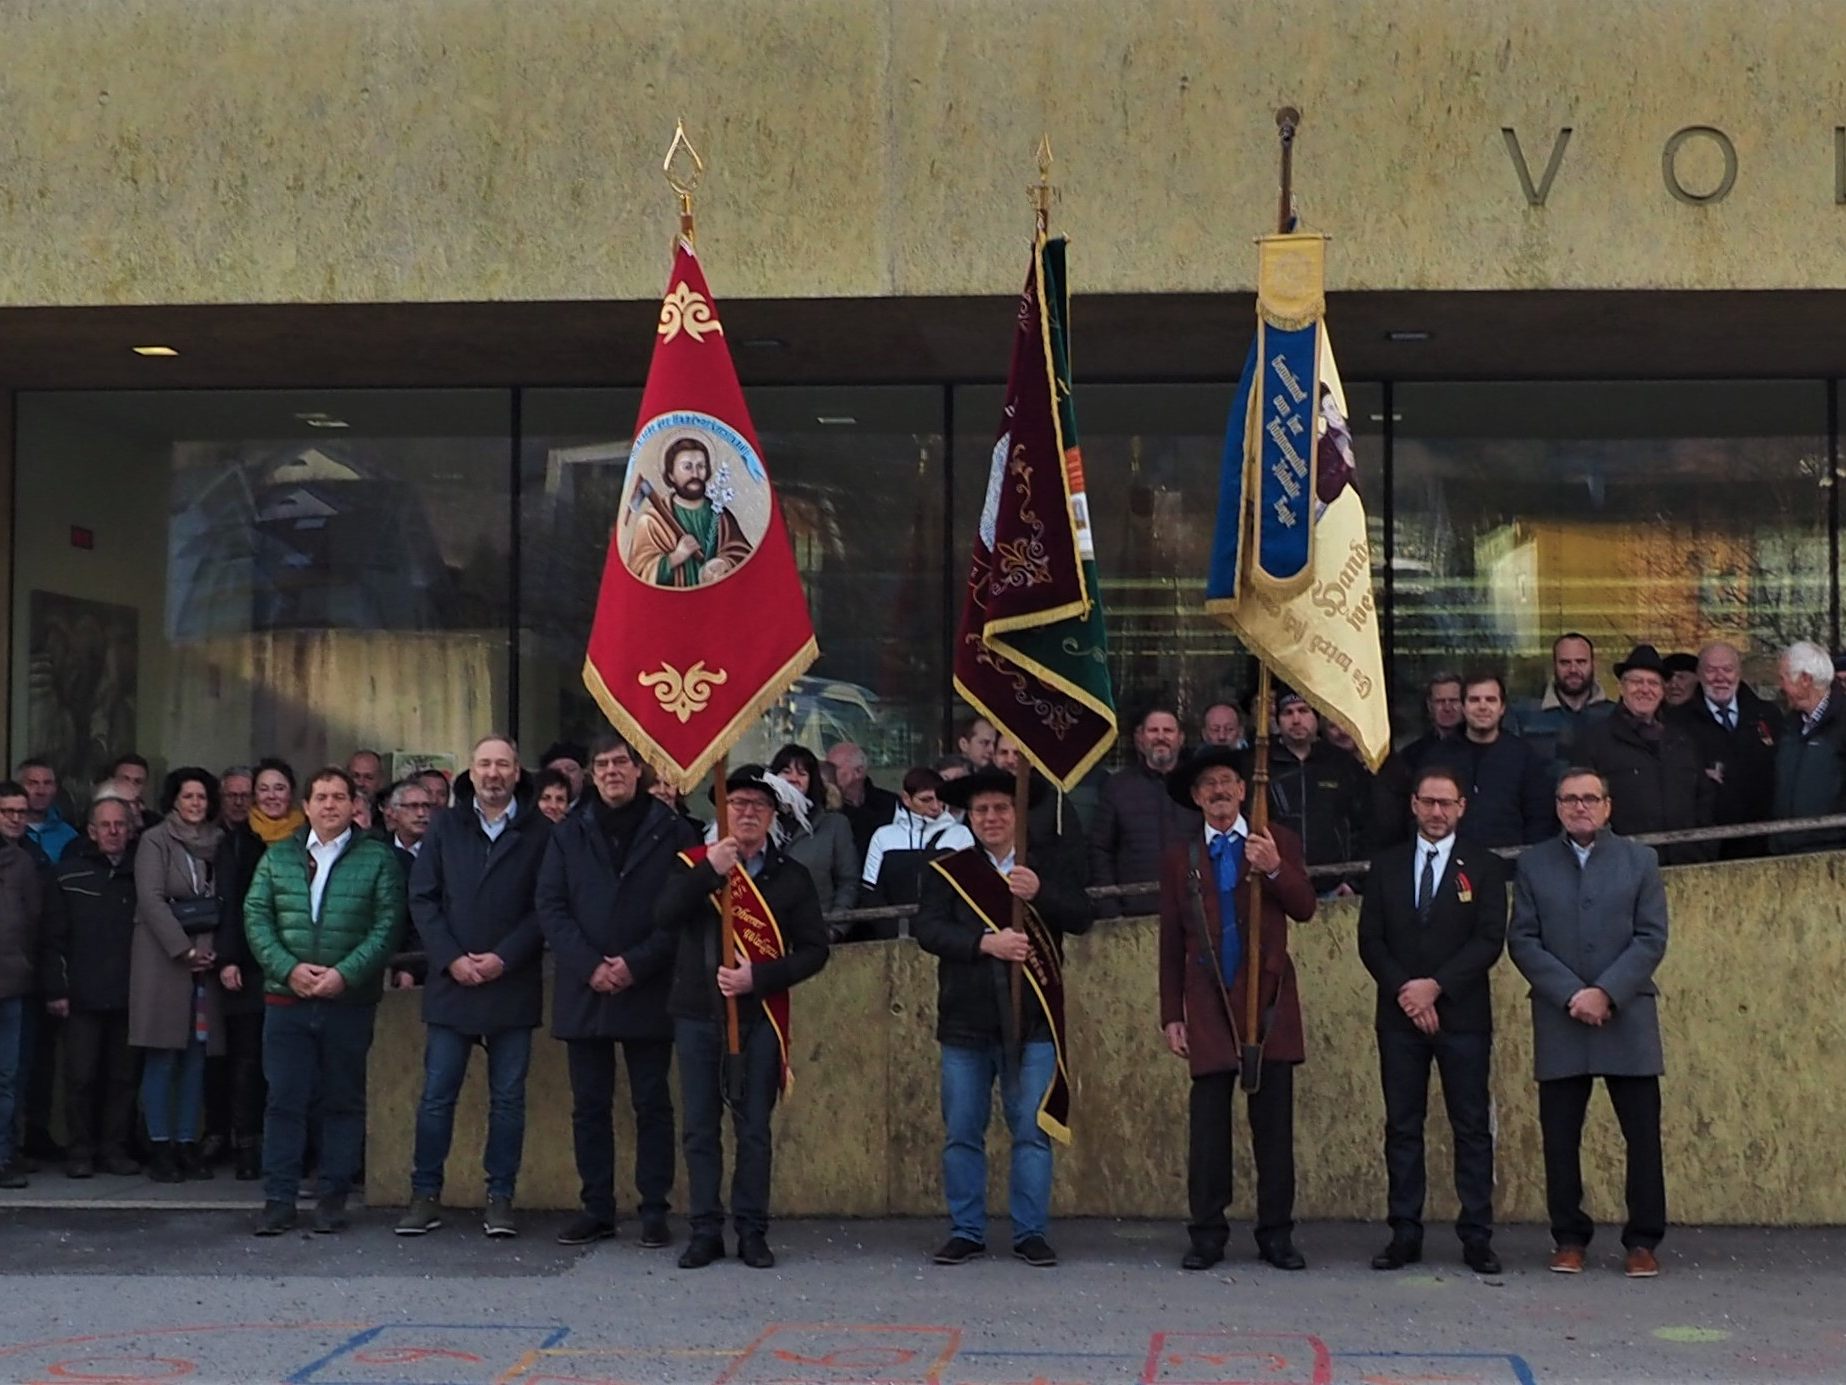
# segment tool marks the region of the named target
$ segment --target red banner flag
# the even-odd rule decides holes
[[[633,439],[583,670],[585,684],[612,723],[663,778],[688,791],[744,735],[752,721],[783,694],[819,655],[812,624],[782,516],[769,481],[716,309],[692,246],[681,238],[658,322],[656,344]]]

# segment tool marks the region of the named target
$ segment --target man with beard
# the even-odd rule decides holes
[[[1518,713],[1516,729],[1560,770],[1583,759],[1578,744],[1590,729],[1608,717],[1615,707],[1596,680],[1594,646],[1587,637],[1574,631],[1560,636],[1553,645],[1554,675],[1538,702],[1525,704]]]
[[[1199,829],[1200,814],[1174,801],[1167,793],[1166,776],[1181,762],[1182,738],[1177,712],[1163,704],[1153,704],[1136,721],[1133,735],[1137,760],[1109,777],[1101,791],[1089,838],[1091,884],[1096,886],[1157,881],[1162,853],[1172,843],[1183,841]],[[1099,901],[1099,917],[1152,913],[1158,894],[1151,884],[1147,893]]]
[[[1614,711],[1580,740],[1577,748],[1586,765],[1605,779],[1612,802],[1610,826],[1621,835],[1630,836],[1709,826],[1712,822],[1715,790],[1698,743],[1680,724],[1661,719],[1665,693],[1664,661],[1652,645],[1639,645],[1616,668],[1622,695]],[[1662,864],[1681,864],[1712,859],[1717,853],[1710,843],[1683,843],[1659,848]]]
[[[1772,816],[1780,712],[1743,682],[1741,653],[1728,642],[1713,642],[1700,651],[1698,662],[1699,694],[1683,706],[1666,710],[1663,717],[1686,728],[1699,746],[1707,774],[1714,784],[1714,825],[1727,825],[1766,820]],[[1762,839],[1732,839],[1720,845],[1720,854],[1729,860],[1762,854]]]
[[[627,558],[629,570],[641,581],[664,587],[687,588],[717,581],[736,569],[751,554],[752,547],[732,513],[715,507],[706,493],[713,472],[708,446],[694,437],[682,437],[668,445],[662,464],[662,477],[671,499],[642,483],[633,502],[638,509]]]

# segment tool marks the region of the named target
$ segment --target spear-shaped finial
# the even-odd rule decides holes
[[[688,241],[694,240],[693,198],[704,173],[703,160],[688,138],[682,121],[676,121],[675,134],[663,161],[663,173],[679,200],[680,210],[681,235]]]

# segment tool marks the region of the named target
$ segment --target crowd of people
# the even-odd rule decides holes
[[[1014,842],[1019,749],[979,715],[958,723],[946,754],[881,788],[858,745],[790,746],[713,786],[724,832],[656,778],[621,736],[550,746],[529,771],[509,737],[484,736],[455,780],[433,769],[388,782],[373,750],[301,777],[286,761],[170,771],[150,807],[147,760],[124,753],[94,789],[80,828],[60,807],[57,767],[32,757],[0,786],[0,1187],[20,1188],[50,1160],[72,1179],[142,1172],[163,1183],[231,1174],[264,1185],[257,1235],[289,1232],[310,1169],[318,1180],[312,1231],[340,1232],[364,1159],[366,1061],[384,989],[419,990],[426,1037],[404,1236],[440,1227],[456,1104],[475,1049],[487,1064],[484,1233],[513,1237],[533,1034],[543,1021],[545,955],[553,968],[552,1036],[565,1045],[582,1208],[558,1239],[581,1245],[616,1234],[614,1104],[619,1056],[637,1123],[632,1170],[642,1246],[669,1245],[668,1196],[684,1157],[691,1233],[679,1264],[697,1269],[725,1255],[721,1113],[733,1113],[730,1219],[743,1262],[767,1267],[771,1112],[787,1080],[788,996],[841,943],[908,933],[937,959],[949,1236],[935,1260],[954,1265],[985,1253],[985,1133],[995,1084],[1012,1138],[1012,1250],[1029,1265],[1048,1266],[1052,1150],[1067,1100],[1061,940],[1115,914],[1160,914],[1161,1030],[1192,1073],[1188,1269],[1216,1264],[1227,1242],[1233,1094],[1244,1085],[1257,1175],[1257,1252],[1278,1269],[1303,1268],[1293,1235],[1293,1069],[1301,1060],[1300,1002],[1286,936],[1327,895],[1361,891],[1360,956],[1376,980],[1392,1240],[1373,1263],[1388,1270],[1421,1258],[1426,1073],[1436,1062],[1455,1135],[1465,1261],[1493,1273],[1488,974],[1504,948],[1532,984],[1546,1178],[1560,1273],[1582,1269],[1589,1236],[1575,1151],[1593,1078],[1604,1078],[1629,1143],[1628,1273],[1650,1275],[1666,1218],[1659,1149],[1659,1040],[1650,981],[1667,941],[1658,863],[1846,845],[1837,825],[1639,846],[1632,835],[1846,813],[1846,676],[1820,647],[1799,642],[1780,653],[1781,709],[1747,688],[1732,645],[1665,657],[1643,644],[1614,665],[1618,696],[1603,693],[1590,640],[1560,636],[1547,686],[1518,705],[1497,673],[1439,674],[1427,683],[1427,729],[1370,773],[1347,738],[1289,688],[1274,698],[1267,831],[1246,820],[1248,710],[1229,699],[1206,708],[1191,746],[1174,708],[1154,704],[1132,718],[1133,756],[1099,788],[1085,828],[1074,805],[1029,774],[1024,855]],[[1263,933],[1261,1081],[1243,1081],[1244,938]],[[743,951],[721,957],[716,897],[728,889]],[[1371,869],[1311,878],[1310,867],[1367,860]],[[65,1139],[53,1139],[50,1111],[61,1079]],[[1514,870],[1509,927],[1507,846],[1529,846]],[[1250,919],[1250,872],[1260,876],[1261,914]],[[678,1053],[680,1148],[669,1072]]]

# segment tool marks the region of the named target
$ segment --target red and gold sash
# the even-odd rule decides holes
[[[740,865],[729,873],[733,929],[740,954],[754,966],[785,956],[784,939],[771,907],[748,872]],[[780,1052],[780,1092],[785,1097],[793,1093],[793,1076],[789,1061],[790,995],[786,989],[767,994],[754,992],[776,1036]],[[680,859],[692,867],[704,862],[710,847],[701,845],[680,853]],[[709,898],[715,913],[721,908],[716,891]]]
[[[1023,910],[1023,927],[1031,943],[1022,971],[1048,1022],[1057,1058],[1052,1078],[1038,1105],[1037,1124],[1051,1137],[1068,1146],[1072,1137],[1069,1127],[1070,1088],[1066,1057],[1063,981],[1059,953],[1051,931],[1030,903]],[[990,931],[998,933],[1011,924],[1013,898],[1005,878],[996,871],[982,848],[967,848],[931,862]]]

